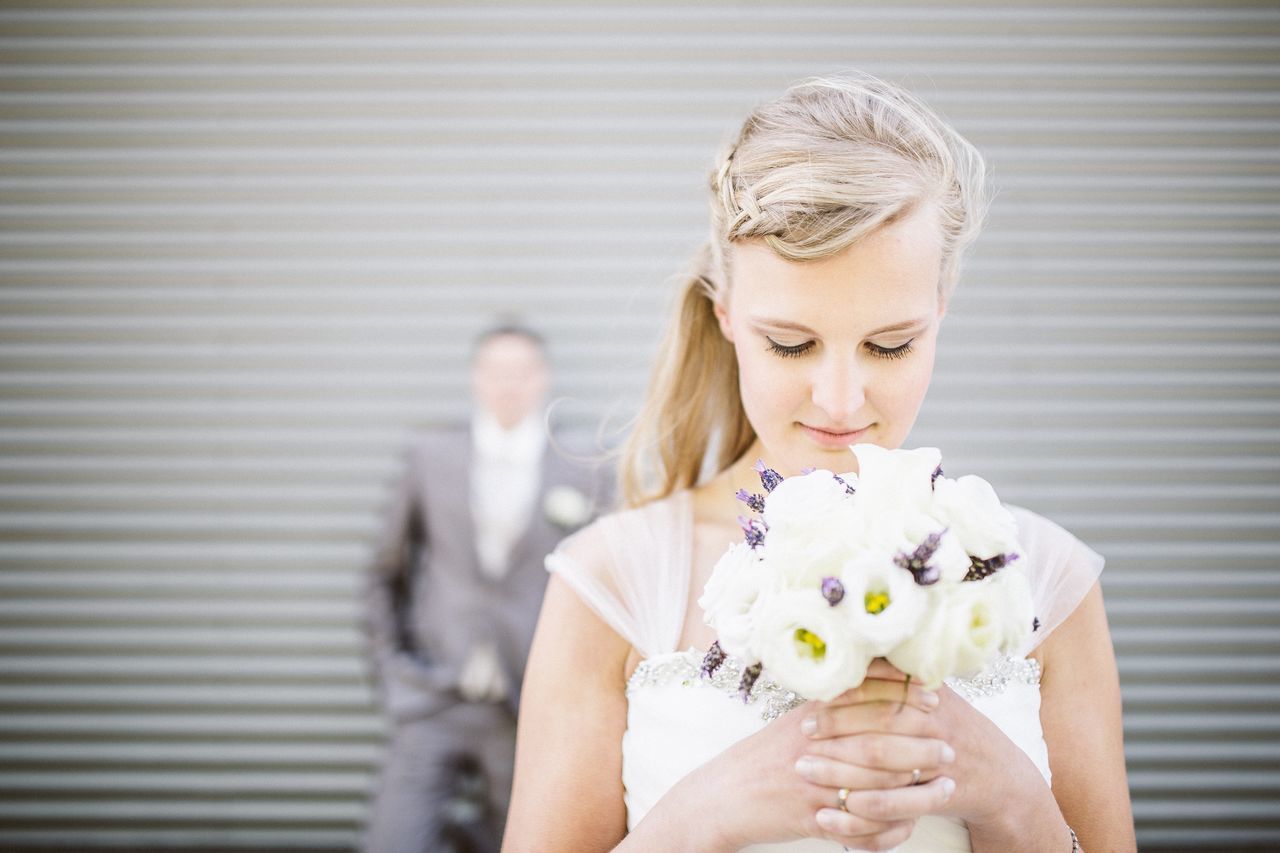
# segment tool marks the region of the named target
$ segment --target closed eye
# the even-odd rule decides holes
[[[875,344],[870,343],[866,344],[870,352],[878,358],[895,359],[906,357],[912,351],[913,339],[897,347],[891,348],[881,347]]]
[[[807,341],[801,344],[790,346],[783,345],[767,337],[770,351],[782,357],[798,357],[802,355],[813,347],[814,341]]]

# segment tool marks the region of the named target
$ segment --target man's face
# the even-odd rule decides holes
[[[539,346],[522,335],[500,334],[485,341],[475,355],[471,374],[473,394],[476,404],[491,415],[507,430],[541,408],[546,398],[550,380],[548,366]]]

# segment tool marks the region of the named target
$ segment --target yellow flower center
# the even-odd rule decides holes
[[[864,600],[864,604],[866,612],[875,615],[880,613],[887,608],[890,602],[890,595],[886,592],[867,592]]]
[[[817,635],[803,628],[798,628],[795,632],[795,641],[802,646],[801,653],[806,653],[811,657],[818,660],[824,658],[826,645],[824,641]],[[808,647],[807,653],[803,647]]]

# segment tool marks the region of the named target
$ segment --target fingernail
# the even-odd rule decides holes
[[[808,716],[802,720],[800,727],[803,734],[808,735],[812,735],[816,733],[818,728],[818,722],[816,716]]]
[[[937,693],[933,692],[925,692],[923,695],[923,702],[926,707],[930,709],[936,708],[940,703],[940,699]]]
[[[948,777],[942,777],[942,781],[941,783],[943,790],[944,802],[948,801],[954,793],[956,786],[955,781]]]
[[[948,744],[944,742],[941,749],[941,757],[942,763],[950,763],[954,761],[956,756],[954,749]]]
[[[802,777],[809,778],[812,774],[816,766],[816,762],[811,756],[803,756],[795,763],[795,769]]]
[[[829,831],[837,831],[839,824],[839,814],[833,810],[829,809],[822,809],[816,813],[816,821],[822,829]]]

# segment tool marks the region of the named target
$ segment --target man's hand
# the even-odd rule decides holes
[[[463,698],[472,702],[500,701],[507,696],[507,687],[495,646],[489,642],[473,648],[469,654],[461,669],[458,687]]]

